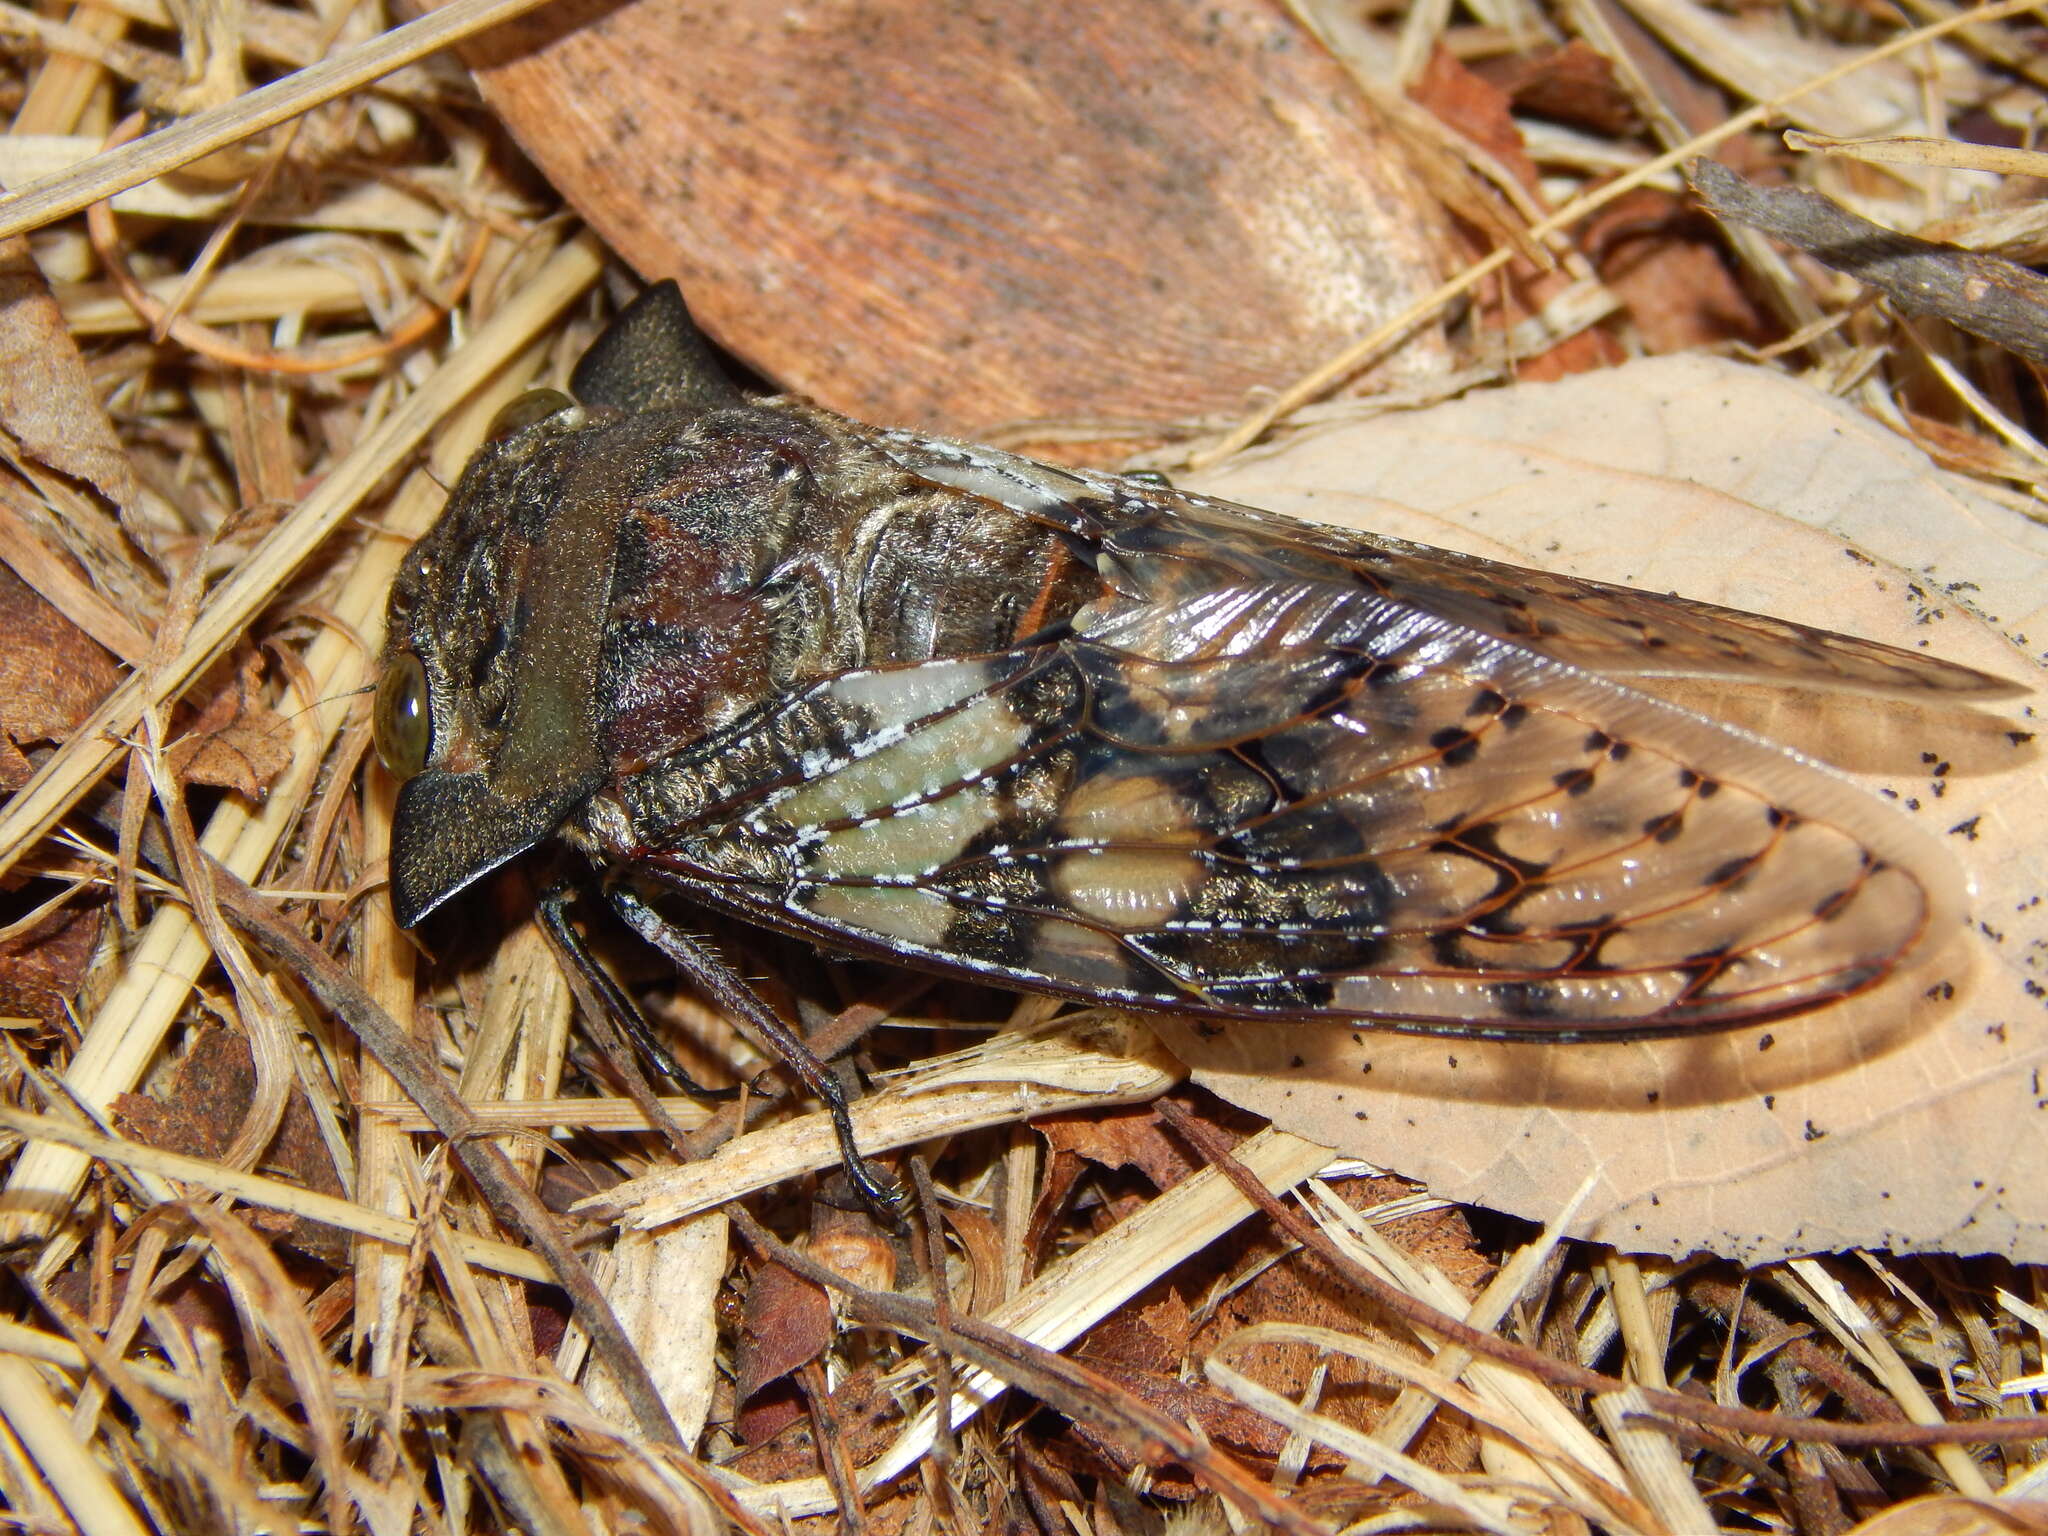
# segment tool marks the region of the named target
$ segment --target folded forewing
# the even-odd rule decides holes
[[[1710,610],[1625,592],[1620,611],[1548,589],[1516,611],[1506,568],[1390,546],[1381,560],[1297,540],[1233,513],[1202,528],[1170,515],[1136,520],[1103,503],[1094,547],[1105,587],[1058,638],[1000,656],[846,674],[806,696],[805,709],[839,714],[803,773],[674,845],[670,874],[697,893],[823,939],[1073,994],[1242,1017],[1344,1016],[1446,1032],[1564,1037],[1706,1028],[1803,1009],[1869,987],[1958,920],[1961,884],[1947,853],[1905,818],[1817,764],[1644,695],[1563,655],[1660,628],[1697,655],[1732,645],[1759,676],[1774,646],[1807,656],[1806,671],[1895,668],[1960,689],[1973,674],[1828,636],[1816,651],[1788,625],[1716,640]]]

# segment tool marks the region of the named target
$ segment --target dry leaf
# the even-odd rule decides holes
[[[1641,116],[1633,99],[1617,79],[1613,62],[1582,39],[1574,38],[1563,45],[1475,61],[1473,70],[1498,85],[1520,111],[1617,137],[1637,131]]]
[[[831,1341],[834,1329],[830,1300],[819,1287],[778,1264],[768,1263],[755,1270],[747,1298],[736,1358],[735,1400],[743,1405],[771,1384],[820,1356]],[[756,1444],[763,1437],[757,1428],[741,1428],[743,1436]]]
[[[1268,1324],[1329,1329],[1392,1343],[1389,1332],[1357,1290],[1310,1255],[1291,1251],[1273,1235],[1247,1234],[1243,1242],[1220,1246],[1182,1265],[1088,1330],[1077,1346],[1079,1356],[1135,1394],[1180,1415],[1181,1409],[1159,1398],[1157,1383],[1202,1360],[1246,1327]],[[1321,1411],[1346,1424],[1365,1429],[1378,1422],[1397,1389],[1383,1373],[1359,1361],[1331,1355],[1311,1344],[1267,1340],[1236,1353],[1236,1364],[1269,1389],[1298,1398],[1322,1374],[1316,1400]],[[1388,1237],[1421,1261],[1435,1263],[1469,1296],[1491,1276],[1461,1211],[1443,1208],[1392,1223]],[[1468,1429],[1441,1421],[1429,1431],[1418,1454],[1434,1466],[1451,1469],[1469,1466],[1472,1448]],[[1398,1179],[1347,1180],[1337,1187],[1345,1201],[1362,1210],[1410,1195],[1413,1190]],[[1235,1448],[1270,1458],[1277,1442],[1237,1438]],[[1204,1425],[1220,1439],[1231,1439],[1230,1426],[1222,1420]],[[1091,1441],[1099,1453],[1121,1466],[1113,1445]],[[1191,1397],[1185,1410],[1201,1414],[1202,1406]]]
[[[1748,1261],[1861,1246],[2048,1259],[2048,1194],[2037,1077],[2048,1060],[2048,792],[2034,735],[2048,706],[2041,694],[1997,709],[1935,709],[1875,699],[1696,688],[1687,699],[1837,764],[1945,839],[1975,883],[1974,924],[1919,975],[1803,1018],[1682,1041],[1561,1047],[1374,1035],[1337,1026],[1232,1027],[1208,1043],[1178,1025],[1169,1037],[1208,1087],[1282,1125],[1424,1180],[1436,1194],[1544,1219],[1592,1173],[1601,1175],[1574,1231],[1629,1249],[1683,1253],[1703,1248]],[[1424,412],[1314,430],[1190,486],[1234,499],[1491,556],[1772,613],[1930,652],[2040,687],[2045,672],[2022,646],[2048,635],[2048,530],[1985,500],[1849,406],[1762,369],[1694,355],[1648,361],[1554,385],[1504,389]]]
[[[1186,1352],[1192,1358],[1205,1358],[1243,1328],[1270,1322],[1389,1339],[1388,1330],[1354,1286],[1308,1255],[1294,1253],[1266,1268],[1210,1305]],[[1369,1426],[1392,1397],[1387,1377],[1363,1362],[1333,1357],[1312,1345],[1266,1342],[1233,1355],[1235,1365],[1273,1390],[1299,1397],[1320,1365],[1329,1372],[1322,1408],[1343,1422]],[[1419,1264],[1431,1265],[1469,1299],[1490,1280],[1494,1268],[1481,1254],[1464,1212],[1445,1206],[1387,1224],[1385,1236]],[[1343,1181],[1333,1187],[1346,1203],[1361,1211],[1413,1195],[1413,1188],[1401,1179],[1384,1177]],[[1240,1254],[1232,1261],[1244,1270],[1252,1267],[1248,1256]]]
[[[63,1022],[69,1003],[88,973],[104,924],[106,909],[102,902],[73,903],[44,918],[23,932],[0,940],[0,1016],[39,1019],[47,1029],[55,1029]]]
[[[120,680],[121,670],[110,654],[95,643],[5,565],[0,565],[0,632],[8,642],[0,648],[0,793],[18,789],[34,770],[18,747],[64,739]]]
[[[133,469],[95,393],[83,359],[64,322],[62,313],[30,254],[26,239],[0,240],[0,423],[31,459],[94,486],[119,508],[133,507],[139,495]]]
[[[1144,1296],[1118,1309],[1086,1332],[1076,1351],[1081,1358],[1118,1362],[1127,1368],[1164,1372],[1178,1371],[1191,1352],[1194,1330],[1193,1309],[1177,1285],[1169,1281],[1156,1284]]]
[[[1696,0],[1625,0],[1627,11],[1698,68],[1751,100],[1772,100],[1788,94],[1862,52],[1861,48],[1812,35],[1790,7],[1767,6],[1749,10],[1737,22]],[[1899,58],[1861,68],[1854,75],[1793,96],[1781,109],[1787,119],[1802,126],[1845,136],[1877,135],[1920,122],[1930,73],[1942,77],[1939,88],[1954,92],[1952,99],[1975,98],[1968,62],[1947,42],[1930,46],[1911,64]]]
[[[260,683],[262,660],[254,651],[244,652],[233,666],[218,670],[221,682],[206,699],[189,728],[169,747],[166,757],[180,782],[229,788],[249,798],[258,800],[290,761],[291,735],[282,719],[263,698]]]
[[[1657,355],[1741,342],[1763,345],[1774,334],[1726,264],[1721,243],[1707,223],[1677,195],[1646,186],[1623,196],[1589,221],[1585,244],[1596,253],[1602,283],[1623,300],[1643,349]]]
[[[1196,1425],[1204,1437],[1233,1456],[1270,1470],[1287,1444],[1288,1432],[1264,1414],[1243,1406],[1208,1385],[1183,1380],[1177,1373],[1146,1371],[1112,1361],[1089,1358],[1088,1365],[1126,1394],[1179,1422]],[[1076,1419],[1070,1427],[1073,1435],[1122,1476],[1145,1463],[1133,1455],[1133,1447],[1114,1434],[1104,1433],[1085,1420]],[[1147,1489],[1161,1498],[1186,1500],[1200,1488],[1200,1483],[1182,1467],[1168,1464],[1152,1468]],[[1312,1446],[1306,1465],[1315,1470],[1329,1470],[1342,1465],[1342,1458]]]
[[[1038,1117],[1032,1123],[1054,1152],[1068,1152],[1108,1169],[1136,1168],[1160,1191],[1171,1187],[1194,1170],[1183,1148],[1165,1133],[1150,1105]]]
[[[233,1140],[256,1093],[256,1077],[247,1040],[225,1028],[201,1027],[165,1085],[155,1093],[117,1095],[114,1105],[122,1132],[149,1145],[190,1156],[218,1158]],[[283,1174],[302,1187],[338,1197],[345,1192],[302,1089],[293,1088],[276,1135],[262,1161],[263,1171]],[[301,1252],[337,1265],[346,1263],[350,1250],[349,1237],[331,1227],[278,1213],[256,1213],[257,1224],[273,1231]]]
[[[1850,1536],[2016,1536],[2048,1530],[2048,1503],[2030,1500],[1984,1499],[1950,1495],[1937,1495],[1910,1501],[1886,1510],[1856,1526]]]
[[[793,1381],[763,1394],[757,1407],[740,1416],[733,1429],[750,1447],[723,1463],[727,1471],[761,1485],[815,1476],[821,1471],[812,1415]],[[834,1441],[845,1448],[855,1466],[866,1465],[879,1455],[901,1429],[902,1409],[898,1388],[873,1364],[863,1364],[848,1372],[829,1393],[811,1397],[809,1407]],[[748,1432],[757,1424],[765,1426],[768,1438],[752,1440]]]
[[[1038,417],[1143,423],[1240,410],[1247,391],[1285,383],[1426,292],[1445,259],[1446,226],[1397,141],[1331,59],[1278,7],[1256,0],[1100,0],[1088,6],[961,6],[929,0],[821,0],[798,11],[674,0],[564,0],[498,27],[470,54],[486,97],[544,171],[620,255],[650,278],[677,276],[710,333],[777,383],[860,417],[968,431]],[[1391,366],[1414,377],[1444,361],[1428,334]]]
[[[1541,207],[1540,179],[1505,90],[1459,60],[1440,44],[1409,91],[1415,101],[1520,185],[1531,204]],[[1511,263],[1484,305],[1482,325],[1509,331],[1545,310],[1574,287],[1577,278],[1565,270],[1540,270],[1525,256]],[[1613,338],[1598,328],[1586,327],[1566,333],[1538,355],[1518,359],[1517,370],[1522,377],[1552,378],[1618,364],[1624,356]],[[1504,229],[1514,223],[1503,200],[1493,221]],[[1459,209],[1465,217],[1487,218],[1484,212],[1465,207]],[[1499,199],[1496,191],[1479,194],[1488,205]]]
[[[1540,178],[1513,117],[1508,92],[1459,60],[1441,44],[1432,53],[1421,76],[1410,88],[1410,96],[1421,106],[1487,154],[1526,188],[1535,189]]]

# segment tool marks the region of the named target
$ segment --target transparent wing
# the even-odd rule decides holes
[[[998,655],[844,674],[787,703],[714,749],[728,761],[790,765],[667,839],[667,877],[703,898],[826,941],[1075,995],[1236,1017],[1335,1015],[1436,1032],[1565,1038],[1708,1028],[1800,1010],[1872,986],[1960,919],[1961,881],[1945,850],[1903,817],[1814,763],[1646,696],[1583,664],[1634,637],[1666,636],[1657,668],[1875,687],[1984,692],[1997,681],[1906,653],[1737,615],[1640,594],[1296,526],[1219,504],[1128,493],[1121,484],[997,457],[1047,479],[1003,494],[1023,514],[1053,520],[1096,560],[1103,587],[1059,639]],[[946,462],[947,481],[988,494],[982,470]]]
[[[1898,648],[1760,615],[1641,590],[1525,568],[1359,531],[1333,528],[1100,473],[1051,466],[986,448],[898,432],[878,434],[875,444],[898,462],[932,481],[979,494],[1114,550],[1184,557],[1183,580],[1343,579],[1336,570],[1380,596],[1579,667],[1609,675],[1706,677],[1891,694],[2014,695],[2026,691],[2007,680]]]

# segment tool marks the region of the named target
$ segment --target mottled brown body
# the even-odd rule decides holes
[[[1071,995],[1252,1020],[1335,1014],[1395,1028],[1568,1039],[1713,1027],[1803,1009],[1869,987],[1956,926],[1963,893],[1945,853],[1909,822],[1817,765],[1638,692],[1632,675],[1716,676],[1895,692],[1997,693],[1998,681],[1923,657],[1744,614],[1306,525],[1146,484],[863,425],[804,404],[607,374],[601,343],[569,403],[480,454],[393,591],[393,677],[418,658],[426,739],[401,798],[393,868],[400,917],[410,923],[477,874],[558,831],[612,873],[629,872],[745,918],[832,944]]]

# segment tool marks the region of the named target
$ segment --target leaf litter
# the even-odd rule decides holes
[[[560,378],[602,318],[602,248],[570,228],[447,59],[434,57],[192,174],[123,191],[116,217],[37,223],[6,290],[4,436],[6,917],[0,964],[11,1306],[0,1326],[0,1499],[40,1529],[949,1529],[1159,1531],[1165,1516],[1292,1529],[1998,1531],[2041,1527],[2044,1358],[2037,1075],[2048,964],[2033,703],[1944,720],[1818,700],[1752,701],[1756,727],[1837,760],[1945,832],[1977,882],[1980,921],[1949,995],[1664,1056],[1642,1047],[1591,1062],[1376,1039],[1342,1106],[1303,1112],[1288,1060],[1196,1071],[1274,1128],[1191,1086],[1148,1022],[924,986],[731,930],[717,934],[827,1039],[858,1040],[870,1070],[911,1067],[865,1101],[863,1137],[921,1160],[915,1241],[832,1206],[830,1138],[722,1026],[622,948],[606,956],[744,1097],[665,1108],[708,1159],[684,1165],[585,1049],[516,875],[422,953],[393,928],[379,887],[390,790],[364,762],[364,700],[391,570],[500,404],[531,378]],[[1819,134],[2016,141],[2038,97],[2032,24],[2007,5],[1918,37],[1888,19],[1650,3],[1356,12],[1301,3],[1297,15],[1400,131],[1451,283],[1302,382],[1275,378],[1271,445],[1208,470],[1224,494],[1536,563],[1807,618],[2033,679],[2044,647],[2038,382],[2009,356],[1910,321],[1795,252],[1713,233],[1684,203],[1674,168],[1709,151],[1750,179],[1790,180],[1889,230],[2035,259],[2022,183],[1987,179],[1969,154],[1796,155],[1762,128],[1762,103]],[[52,137],[98,146],[133,107],[176,102],[190,143],[232,144],[254,113],[236,82],[379,42],[375,17],[261,5],[208,21],[80,4],[62,51],[12,55],[0,178],[18,186]],[[1419,326],[1439,351],[1379,393],[1317,400]],[[1151,432],[1150,460],[1175,472],[1246,433],[1217,418]],[[275,1135],[230,1166],[264,1086],[250,1050],[278,1046]],[[1103,423],[1046,422],[1017,440],[1104,442]],[[460,1112],[465,1172],[425,1127]],[[1490,382],[1574,378],[1422,409]],[[213,65],[188,74],[175,46],[205,39]]]

